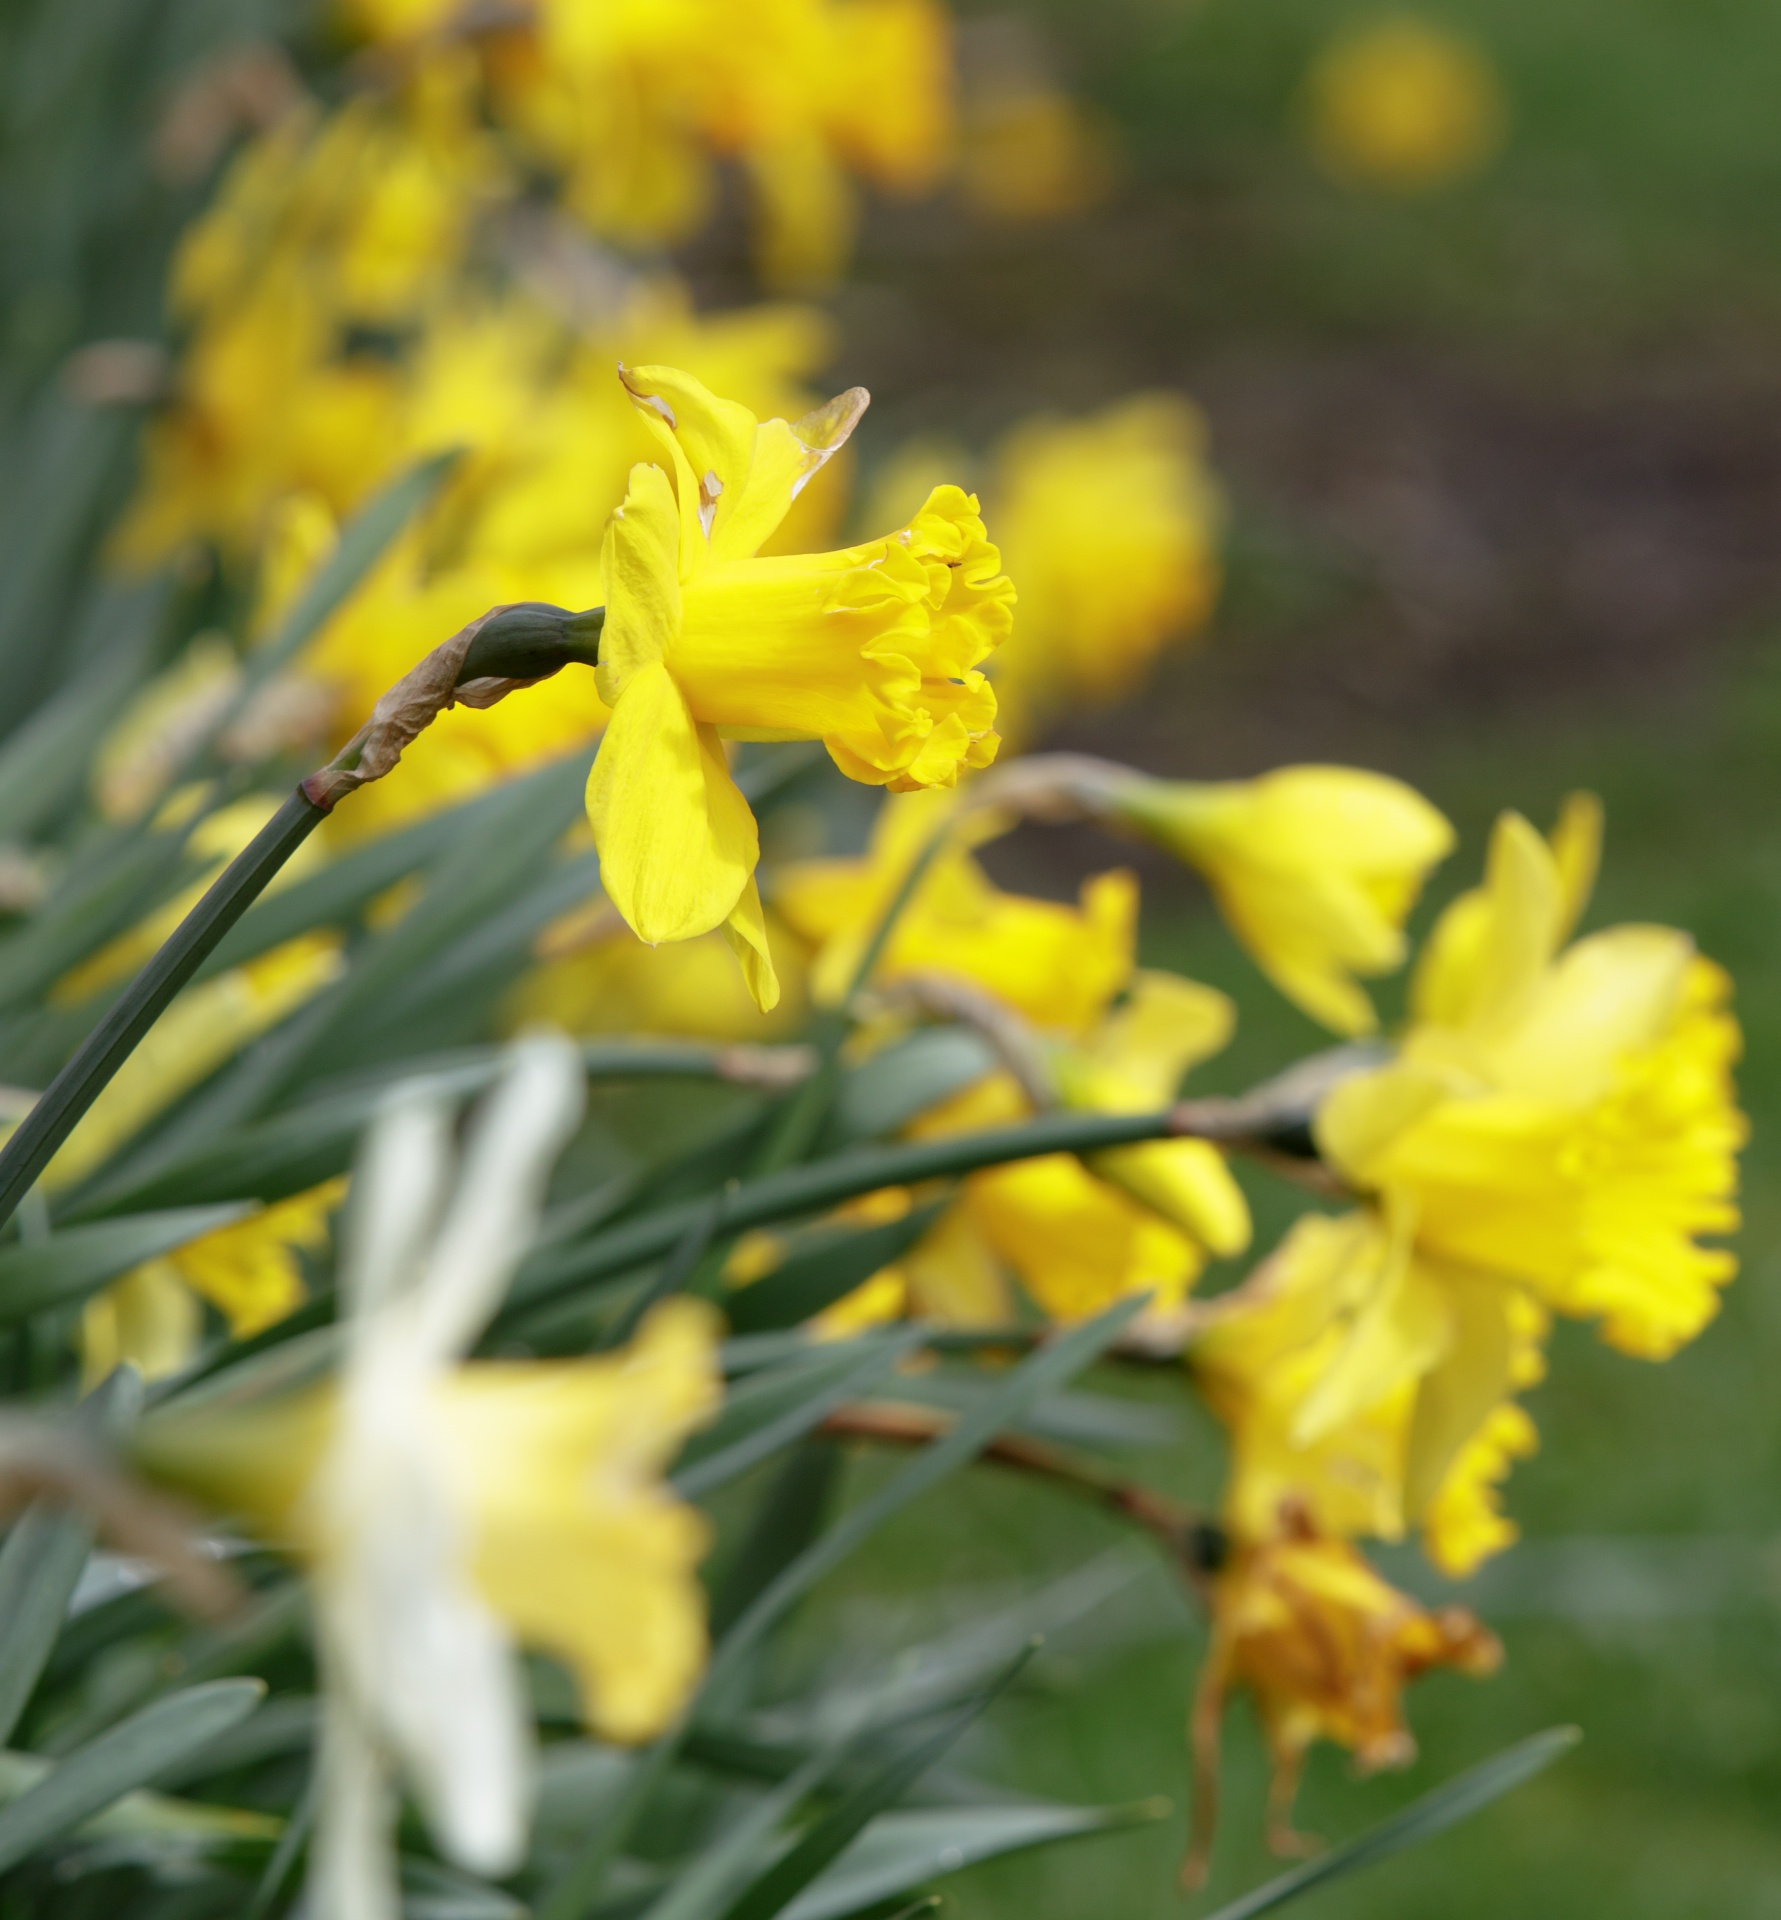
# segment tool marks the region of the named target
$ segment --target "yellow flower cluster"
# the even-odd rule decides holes
[[[525,155],[562,175],[564,204],[595,233],[630,246],[677,242],[702,226],[714,211],[720,162],[738,166],[752,191],[762,267],[777,282],[831,278],[845,259],[857,217],[855,177],[904,196],[931,190],[950,163],[952,140],[950,21],[936,0],[616,0],[594,7],[581,0],[532,0],[483,23],[469,0],[352,0],[348,17],[365,36],[390,52],[427,61],[442,43],[475,53],[491,110]]]

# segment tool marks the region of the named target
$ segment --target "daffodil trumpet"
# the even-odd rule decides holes
[[[243,851],[231,862],[132,981],[0,1148],[0,1227],[6,1221],[94,1101],[219,943],[343,797],[389,773],[407,745],[452,703],[484,707],[573,663],[596,665],[605,609],[576,613],[537,602],[494,608],[434,650],[379,701],[366,725],[328,765],[305,778]]]

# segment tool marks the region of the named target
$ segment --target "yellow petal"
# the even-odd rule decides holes
[[[623,368],[620,374],[651,428],[674,456],[680,501],[683,572],[691,574],[707,555],[718,560],[749,558],[775,530],[806,483],[846,441],[868,403],[865,389],[853,388],[794,423],[776,419],[760,422],[741,404],[719,398],[691,375],[666,366]],[[685,563],[689,552],[700,556],[693,567]]]
[[[967,1206],[950,1207],[900,1263],[907,1285],[910,1309],[915,1316],[948,1326],[964,1328],[1007,1325],[1012,1316],[1009,1282],[994,1253],[977,1226]]]
[[[724,923],[734,911],[758,861],[758,839],[752,815],[726,769],[721,747],[710,729],[695,726],[679,689],[665,666],[658,661],[636,669],[619,699],[588,780],[587,809],[600,855],[604,890],[639,938],[651,943],[692,937]]]
[[[1449,1350],[1455,1333],[1443,1291],[1411,1257],[1413,1220],[1394,1208],[1371,1296],[1355,1319],[1343,1345],[1297,1413],[1290,1433],[1295,1444],[1310,1445],[1378,1403],[1398,1387],[1427,1373]]]
[[[1202,1251],[1184,1234],[1091,1173],[1074,1156],[1059,1154],[1007,1165],[973,1177],[967,1184],[967,1203],[990,1245],[1017,1273],[1030,1295],[1055,1320],[1085,1319],[1124,1295],[1149,1291],[1157,1308],[1178,1305],[1203,1264]]]
[[[1155,1141],[1096,1153],[1086,1160],[1092,1171],[1190,1234],[1210,1252],[1227,1258],[1247,1248],[1252,1230],[1247,1201],[1218,1149],[1204,1140]]]
[[[1567,796],[1549,840],[1559,877],[1562,904],[1559,939],[1567,938],[1574,931],[1592,895],[1599,868],[1605,814],[1600,799],[1592,793],[1580,791]]]
[[[751,996],[761,1013],[770,1013],[779,1001],[780,987],[769,949],[767,931],[757,883],[751,874],[736,906],[725,923],[726,937],[740,965]]]
[[[702,1516],[673,1497],[659,1479],[688,1432],[713,1412],[720,1392],[713,1359],[714,1315],[706,1304],[680,1298],[652,1312],[630,1348],[610,1358],[561,1363],[493,1363],[462,1368],[440,1389],[457,1476],[473,1516],[475,1584],[523,1641],[563,1657],[577,1677],[588,1722],[609,1738],[635,1742],[659,1732],[683,1703],[702,1666],[705,1648],[704,1598],[694,1571],[710,1537]]]
[[[1451,1093],[1449,1076],[1415,1061],[1401,1059],[1385,1067],[1341,1080],[1323,1101],[1313,1121],[1318,1152],[1349,1178],[1369,1185],[1376,1161],[1397,1137]]]
[[[1604,1094],[1625,1054],[1654,1045],[1673,1024],[1694,951],[1688,935],[1666,927],[1627,925],[1586,937],[1569,948],[1546,974],[1514,1033],[1489,1049],[1488,1058],[1494,1079],[1506,1091],[1581,1107]]]
[[[146,1262],[96,1295],[83,1310],[81,1325],[83,1386],[89,1390],[104,1380],[118,1366],[129,1362],[148,1381],[179,1373],[196,1355],[202,1338],[203,1317],[200,1303],[170,1259]]]
[[[1547,843],[1521,814],[1506,812],[1499,818],[1492,839],[1482,894],[1463,895],[1442,917],[1431,936],[1412,985],[1412,1009],[1419,1023],[1461,1028],[1512,1019],[1524,1005],[1559,945],[1565,900],[1558,866]]]
[[[681,624],[678,511],[667,475],[657,466],[640,464],[632,468],[627,496],[608,524],[602,553],[607,609],[600,639],[597,683],[602,700],[614,706],[632,675],[641,667],[661,660]]]
[[[1452,1317],[1453,1337],[1445,1357],[1423,1377],[1418,1390],[1406,1453],[1404,1506],[1407,1519],[1418,1523],[1440,1490],[1458,1454],[1484,1424],[1491,1411],[1509,1391],[1511,1357],[1510,1290],[1494,1282],[1444,1275],[1444,1291]]]
[[[1163,1105],[1174,1098],[1184,1072],[1224,1048],[1235,1028],[1235,1006],[1224,993],[1172,973],[1142,968],[1133,974],[1127,999],[1101,1025],[1084,1051],[1091,1070],[1129,1090],[1132,1110]]]

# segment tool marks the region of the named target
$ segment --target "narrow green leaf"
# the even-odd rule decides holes
[[[0,1248],[0,1324],[12,1323],[50,1307],[74,1301],[127,1270],[241,1218],[253,1210],[248,1202],[160,1210],[61,1230],[44,1239]]]
[[[902,1218],[858,1230],[825,1233],[816,1244],[793,1252],[776,1268],[745,1287],[734,1289],[723,1302],[732,1330],[740,1334],[770,1331],[800,1325],[842,1298],[900,1256],[920,1238],[942,1210],[940,1204],[913,1210]]]
[[[1550,1729],[1514,1745],[1428,1793],[1369,1832],[1269,1882],[1219,1910],[1209,1920],[1253,1920],[1325,1882],[1345,1876],[1417,1844],[1462,1821],[1543,1770],[1575,1746],[1582,1736],[1579,1729],[1567,1726]]]
[[[772,1920],[841,1855],[873,1818],[894,1805],[986,1709],[1028,1663],[1037,1645],[1029,1642],[990,1685],[946,1717],[935,1731],[918,1741],[845,1796],[745,1891],[728,1910],[724,1920]]]
[[[894,1812],[880,1815],[830,1869],[785,1909],[781,1920],[842,1920],[895,1898],[911,1887],[986,1860],[1045,1844],[1111,1832],[1154,1821],[1167,1813],[1167,1802],[1148,1801],[1125,1807],[1095,1808],[1045,1803]]]
[[[263,1681],[233,1678],[196,1687],[154,1703],[69,1756],[34,1787],[0,1811],[0,1873],[8,1870],[35,1852],[65,1836],[123,1796],[148,1784],[162,1771],[247,1717],[266,1693]]]
[[[727,1395],[718,1419],[690,1443],[674,1475],[674,1484],[684,1498],[700,1500],[809,1431],[837,1407],[858,1396],[922,1343],[918,1329],[902,1329],[838,1348],[832,1355],[819,1350],[789,1367],[761,1372]]]
[[[771,1792],[765,1794],[695,1859],[648,1909],[643,1920],[705,1920],[724,1911],[727,1896],[738,1878],[752,1871],[768,1847],[775,1830],[794,1813],[805,1797],[823,1782],[845,1756],[851,1741],[841,1738],[819,1750]]]
[[[803,1552],[826,1524],[844,1460],[839,1443],[830,1438],[808,1437],[789,1454],[765,1492],[749,1528],[725,1570],[712,1602],[710,1629],[718,1639],[793,1559]]]
[[[766,1632],[797,1601],[892,1516],[969,1461],[1002,1429],[1017,1422],[1033,1401],[1092,1364],[1148,1302],[1148,1294],[1122,1301],[1027,1357],[980,1408],[961,1417],[944,1438],[925,1448],[872,1496],[850,1512],[772,1580],[738,1618],[715,1651],[701,1686],[701,1697],[719,1692]],[[689,1724],[690,1713],[656,1743],[631,1775],[620,1801],[538,1908],[539,1920],[578,1920],[595,1904],[607,1872],[671,1764]]]
[[[91,1550],[94,1531],[85,1517],[62,1509],[34,1505],[15,1522],[0,1549],[0,1743],[11,1737],[60,1632],[69,1602]]]

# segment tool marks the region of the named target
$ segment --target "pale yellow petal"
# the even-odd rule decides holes
[[[779,1001],[780,986],[769,948],[767,930],[757,883],[751,875],[725,925],[726,938],[741,968],[750,994],[757,1008],[764,1014],[772,1011]]]
[[[1137,1103],[1161,1107],[1174,1097],[1184,1072],[1224,1048],[1236,1027],[1235,1007],[1227,995],[1176,974],[1141,968],[1133,973],[1127,998],[1100,1026],[1084,1051],[1093,1068],[1106,1072],[1130,1088]]]
[[[1451,1274],[1442,1276],[1454,1334],[1446,1355],[1421,1379],[1410,1427],[1405,1464],[1405,1514],[1412,1523],[1419,1522],[1442,1487],[1455,1460],[1511,1388],[1511,1290],[1495,1282]]]
[[[1101,1152],[1086,1158],[1093,1172],[1187,1232],[1210,1252],[1226,1258],[1247,1248],[1252,1230],[1248,1205],[1221,1152],[1209,1142],[1193,1140],[1151,1142]]]
[[[1581,790],[1567,796],[1549,840],[1560,881],[1561,901],[1560,940],[1573,933],[1591,898],[1599,869],[1604,826],[1604,809],[1598,796]]]

